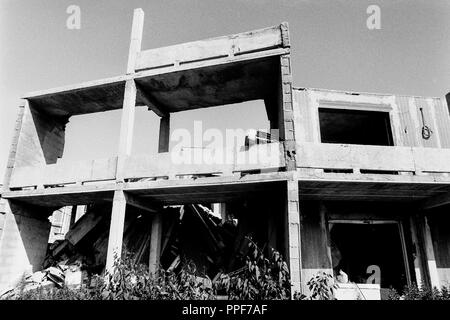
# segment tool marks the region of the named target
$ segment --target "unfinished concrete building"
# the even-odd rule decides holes
[[[281,251],[288,262],[294,291],[306,290],[306,282],[320,270],[339,276],[345,273],[351,282],[361,284],[360,288],[400,288],[406,284],[423,283],[439,287],[450,282],[450,209],[450,122],[448,102],[441,98],[356,93],[294,87],[292,76],[289,33],[287,24],[245,33],[142,51],[143,11],[137,8],[134,14],[126,75],[26,95],[20,107],[9,157],[2,196],[5,200],[5,222],[0,245],[0,284],[2,288],[19,279],[23,273],[40,269],[46,254],[50,225],[47,217],[58,208],[68,206],[95,205],[103,207],[109,220],[105,268],[112,269],[115,254],[120,254],[123,242],[125,215],[136,209],[151,220],[146,227],[150,240],[148,260],[151,270],[160,264],[161,251],[169,229],[165,224],[164,206],[197,204],[223,204],[225,214],[237,207],[243,208],[237,220],[253,233],[258,242]],[[232,163],[173,164],[169,151],[170,114],[201,108],[206,108],[252,100],[263,100],[271,130],[278,130],[278,137],[268,142],[277,150],[268,157],[258,157],[256,162],[242,164],[237,158],[263,152],[259,143],[234,151]],[[73,116],[121,109],[120,138],[116,157],[75,163],[59,161],[64,151],[66,122]],[[134,156],[130,154],[136,108],[145,106],[160,117],[159,151],[157,155]],[[193,236],[200,231],[191,230]]]

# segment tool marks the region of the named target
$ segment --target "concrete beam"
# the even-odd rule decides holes
[[[143,102],[148,108],[150,110],[151,110],[160,117],[164,117],[168,116],[168,113],[163,110],[162,109],[162,108],[158,106],[158,103],[154,101],[154,100],[142,87],[137,84],[138,90],[138,100]]]
[[[156,213],[160,210],[157,208],[141,197],[133,195],[129,193],[125,193],[126,202],[131,206],[135,207],[142,210],[152,213]]]
[[[450,192],[447,193],[442,195],[435,196],[426,200],[423,201],[421,207],[421,209],[425,210],[450,204]]]

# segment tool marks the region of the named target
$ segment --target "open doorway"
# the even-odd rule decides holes
[[[344,276],[346,281],[358,284],[365,283],[379,284],[382,291],[382,297],[387,290],[382,290],[392,288],[400,292],[406,284],[410,284],[409,270],[406,255],[406,251],[401,224],[396,221],[354,221],[336,220],[329,223],[331,253],[333,270],[336,276]]]
[[[322,143],[335,143],[350,144],[371,145],[394,146],[392,135],[389,112],[350,110],[330,108],[319,108],[319,116],[321,140]]]

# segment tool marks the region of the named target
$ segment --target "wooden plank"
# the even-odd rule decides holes
[[[277,48],[282,46],[281,26],[276,26],[269,28],[227,36],[185,43],[154,49],[142,51],[139,53],[136,66],[136,70],[148,69],[199,61],[244,54],[262,50]]]
[[[84,215],[78,220],[70,231],[66,234],[65,238],[73,245],[75,245],[87,235],[91,230],[97,226],[99,222],[103,219],[103,216],[95,213],[94,211]]]
[[[136,64],[137,57],[141,49],[143,31],[144,21],[144,12],[140,7],[134,10],[132,27],[131,34],[131,39],[130,43],[128,60],[127,67],[127,74],[134,73]]]
[[[151,213],[155,213],[159,211],[159,208],[149,203],[149,201],[138,196],[133,195],[129,193],[126,193],[125,196],[127,203],[128,204],[137,208]]]

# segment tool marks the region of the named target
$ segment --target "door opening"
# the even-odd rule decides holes
[[[392,288],[400,292],[404,286],[411,283],[409,272],[408,262],[406,258],[406,252],[401,224],[396,221],[353,221],[338,220],[330,221],[329,228],[330,234],[331,252],[333,271],[336,276],[344,274],[348,282],[359,283],[372,283],[379,284],[382,290],[381,294],[383,298],[388,289]]]

